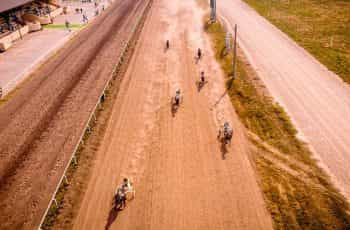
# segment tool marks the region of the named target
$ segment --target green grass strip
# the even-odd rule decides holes
[[[49,24],[47,25],[43,25],[43,28],[46,29],[66,29],[66,28],[65,24]],[[79,29],[85,26],[82,24],[70,24],[69,27],[71,29]]]

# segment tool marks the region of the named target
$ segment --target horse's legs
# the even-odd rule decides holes
[[[126,197],[123,197],[122,200],[122,205],[124,209],[126,206]]]

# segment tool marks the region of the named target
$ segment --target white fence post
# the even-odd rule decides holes
[[[54,198],[53,201],[54,201],[57,208],[58,208],[58,204],[56,198]]]
[[[67,176],[66,175],[64,176],[66,184],[70,184],[69,183]]]

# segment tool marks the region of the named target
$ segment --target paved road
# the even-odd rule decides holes
[[[141,12],[146,1],[138,0],[118,0],[88,27],[82,31],[59,52],[32,75],[16,93],[9,102],[0,107],[0,217],[1,229],[36,229],[42,215],[69,159],[87,120],[103,88],[110,76],[124,43]]]
[[[219,12],[231,25],[238,24],[240,46],[242,47],[269,90],[276,100],[284,106],[303,138],[310,144],[321,164],[333,177],[334,181],[349,199],[350,197],[350,122],[350,88],[333,73],[329,71],[309,54],[244,3],[239,0],[219,0],[217,7]]]
[[[228,96],[224,94],[224,78],[210,50],[210,42],[201,29],[203,14],[197,7],[194,0],[155,0],[138,45],[123,82],[110,119],[106,133],[99,149],[90,181],[76,220],[73,229],[165,229],[169,230],[192,229],[250,229],[272,229],[271,219],[265,207],[264,201],[248,158],[248,144],[243,127],[233,109]],[[117,185],[126,176],[133,179],[136,190],[136,198],[129,202],[125,210],[118,213],[112,209],[111,201]],[[218,128],[227,119],[234,125],[235,134],[231,146],[224,151],[216,139]],[[181,88],[183,95],[183,101],[178,111],[172,115],[170,101],[177,88]],[[204,70],[208,77],[208,82],[199,93],[196,85],[200,70]],[[205,50],[204,59],[197,64],[193,57],[198,46]],[[166,39],[170,39],[170,50],[164,51]]]

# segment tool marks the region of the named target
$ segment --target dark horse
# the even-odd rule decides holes
[[[125,194],[122,193],[121,188],[120,187],[117,191],[117,192],[114,197],[114,205],[113,203],[114,208],[116,211],[121,210],[124,208],[125,208],[126,204],[126,198]]]
[[[231,129],[229,130],[219,130],[218,137],[218,138],[222,143],[227,144],[231,143],[231,140],[233,135],[233,131]]]

